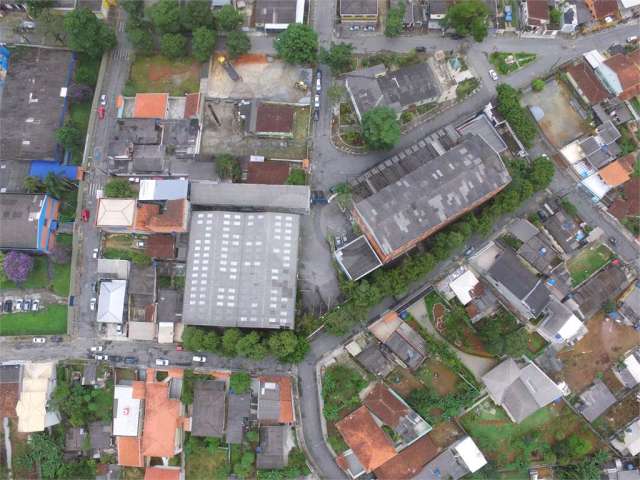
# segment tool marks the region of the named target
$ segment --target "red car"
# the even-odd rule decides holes
[[[104,119],[105,115],[105,107],[104,105],[100,105],[97,110],[99,118],[100,119]]]
[[[84,222],[88,222],[90,215],[90,211],[87,209],[83,209],[81,215],[82,221]]]
[[[183,351],[183,346],[181,345],[177,345],[176,347],[176,351]]]

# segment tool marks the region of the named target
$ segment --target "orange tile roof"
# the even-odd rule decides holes
[[[176,467],[147,467],[145,470],[144,480],[180,480],[180,469]]]
[[[370,472],[381,466],[397,454],[392,443],[385,433],[375,422],[367,407],[362,406],[335,424],[335,425],[347,444],[353,451],[366,471]]]
[[[165,208],[163,212],[160,211],[160,206],[156,204],[141,203],[137,205],[134,225],[135,231],[146,231],[158,233],[163,233],[186,232],[189,208],[189,202],[184,198],[179,200],[170,200],[165,203]]]
[[[281,423],[293,423],[294,421],[293,403],[291,379],[285,376],[262,376],[258,378],[262,382],[269,382],[278,383],[280,387],[280,412],[278,421]]]
[[[141,448],[141,437],[132,437],[118,436],[116,439],[118,458],[118,465],[133,467],[143,467],[144,463]]]
[[[624,184],[624,198],[617,198],[609,207],[609,212],[617,218],[621,220],[628,216],[636,216],[640,215],[640,177],[634,177]]]
[[[145,383],[142,381],[136,381],[132,382],[132,397],[135,399],[144,399],[146,390]]]
[[[637,95],[640,95],[640,65],[634,63],[634,57],[623,54],[616,54],[603,62],[616,73],[624,90],[617,96],[625,101]]]
[[[184,118],[188,119],[197,116],[199,107],[200,97],[200,93],[191,93],[184,96],[186,97],[184,113]]]
[[[603,181],[612,187],[618,186],[624,183],[630,179],[630,173],[620,161],[616,160],[598,171],[599,176],[601,177]]]
[[[377,383],[364,400],[364,405],[385,424],[395,428],[399,423],[402,417],[410,413],[411,409],[401,401],[382,383]]]
[[[183,378],[184,370],[180,368],[172,368],[168,370],[168,374],[170,377],[177,378]]]
[[[441,449],[431,439],[429,435],[425,435],[375,470],[376,477],[381,480],[407,480],[415,477],[425,465],[437,456]]]
[[[147,383],[146,392],[144,425],[142,437],[142,451],[144,456],[159,457],[172,457],[175,452],[175,440],[176,430],[180,424],[180,400],[169,399],[169,383]]]
[[[138,93],[135,98],[133,118],[155,118],[164,119],[167,111],[168,97],[168,93]]]

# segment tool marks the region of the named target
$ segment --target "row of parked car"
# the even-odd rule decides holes
[[[6,299],[1,305],[1,312],[4,313],[24,312],[33,311],[37,311],[39,308],[39,300],[35,299],[23,299],[19,298],[14,300],[10,299]]]

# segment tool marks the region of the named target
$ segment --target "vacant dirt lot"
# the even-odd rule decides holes
[[[531,92],[523,97],[523,102],[529,107],[536,106],[541,108],[544,112],[544,117],[538,122],[541,128],[548,139],[555,147],[560,148],[564,146],[588,131],[585,127],[585,122],[569,103],[572,97],[569,91],[565,85],[556,81],[552,81],[547,84],[542,92]]]
[[[603,372],[611,367],[626,351],[640,343],[640,333],[630,327],[618,324],[612,321],[605,321],[603,313],[599,313],[587,322],[588,333],[575,346],[573,350],[562,352],[557,356],[564,362],[563,374],[564,379],[574,392],[580,392],[591,384],[599,372]]]
[[[422,384],[407,368],[397,368],[386,377],[386,380],[393,389],[395,391],[401,396],[406,398],[412,391],[419,388],[423,388]]]

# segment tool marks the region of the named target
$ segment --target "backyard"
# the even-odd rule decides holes
[[[581,392],[591,384],[597,376],[609,369],[624,353],[640,343],[640,333],[632,328],[612,321],[605,321],[602,311],[590,319],[586,324],[589,332],[570,350],[559,352],[558,357],[563,363],[562,375],[564,380],[574,392]],[[604,375],[605,380],[608,375]]]
[[[535,61],[536,59],[536,54],[523,52],[494,52],[490,54],[489,59],[490,63],[495,66],[498,72],[503,75],[507,75],[514,72]]]
[[[144,249],[138,248],[134,248],[134,243],[136,239],[132,234],[112,234],[105,237],[104,244],[104,249],[102,253],[102,258],[115,259],[120,259],[129,260],[138,265],[151,265],[151,258],[145,253]]]
[[[138,93],[166,92],[173,96],[181,96],[187,93],[198,92],[200,87],[200,73],[201,65],[192,58],[186,58],[171,60],[159,55],[152,56],[141,56],[136,59],[131,68],[130,78],[125,87],[123,94],[127,96],[132,96]]]
[[[594,273],[606,265],[613,257],[612,251],[603,244],[596,244],[581,251],[567,262],[567,268],[571,276],[572,284],[574,287],[580,284],[590,277]]]
[[[519,473],[525,472],[531,463],[564,464],[576,461],[588,454],[600,448],[599,440],[588,428],[585,421],[561,402],[549,405],[537,411],[518,424],[512,422],[501,408],[486,400],[460,419],[461,425],[475,441],[488,460],[495,462],[497,469]],[[507,475],[503,474],[503,478],[513,478],[513,475]],[[574,448],[564,448],[567,444]]]
[[[537,333],[529,333],[517,320],[513,315],[502,307],[493,315],[479,320],[474,326],[485,346],[488,352],[498,357],[505,356],[519,357],[525,354],[531,357],[540,352],[546,344],[545,340]]]
[[[228,449],[220,447],[220,443],[218,439],[204,439],[196,437],[189,437],[185,443],[186,467],[186,478],[193,479],[203,479],[207,478],[216,479],[226,479],[230,473],[231,469],[228,460]]]
[[[36,312],[32,312],[5,314],[0,317],[0,336],[33,335],[44,335],[65,334],[67,330],[67,305],[50,305]]]
[[[608,437],[612,435],[616,432],[625,427],[638,416],[638,402],[636,395],[640,393],[640,389],[636,388],[635,392],[631,392],[621,401],[611,407],[596,420],[593,425],[603,436]]]

